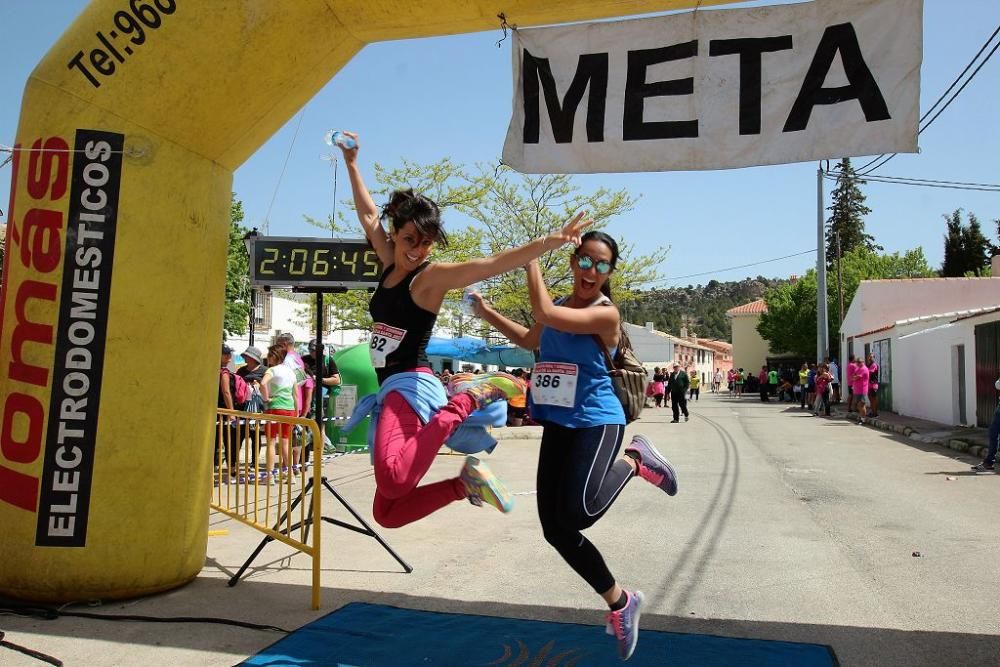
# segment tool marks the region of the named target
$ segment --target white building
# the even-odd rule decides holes
[[[629,338],[636,356],[645,366],[650,377],[655,367],[662,368],[673,364],[675,352],[673,341],[665,334],[654,329],[653,323],[649,322],[644,326],[623,322],[623,326]]]
[[[918,279],[862,281],[841,327],[840,361],[844,370],[848,356],[873,354],[880,365],[880,408],[945,424],[986,426],[992,417],[996,396],[993,384],[1000,366],[997,352],[1000,339],[1000,278],[934,278]]]
[[[1000,305],[987,309],[976,309],[937,320],[936,325],[927,320],[897,327],[898,333],[895,360],[895,384],[907,387],[907,391],[899,391],[893,409],[900,414],[917,416],[940,423],[966,426],[987,425],[993,413],[996,393],[993,384],[997,373],[985,373],[987,387],[977,387],[976,329],[991,323],[1000,325]],[[977,421],[977,399],[982,391],[986,395],[988,416]]]
[[[623,323],[637,357],[649,371],[650,377],[654,367],[671,369],[675,362],[690,373],[697,373],[705,386],[710,382],[715,366],[715,350],[699,343],[697,338],[683,335],[680,337],[655,329],[652,322],[647,322],[645,327],[628,323]],[[682,330],[682,334],[687,334],[686,330]]]

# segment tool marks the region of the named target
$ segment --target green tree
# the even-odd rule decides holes
[[[640,325],[651,321],[656,329],[679,335],[682,315],[691,315],[695,321],[694,331],[701,338],[731,341],[731,326],[726,314],[727,309],[761,298],[767,289],[788,281],[759,277],[724,283],[713,279],[703,286],[659,288],[638,293],[637,299],[621,306],[622,316],[626,321]]]
[[[844,256],[841,263],[845,306],[845,314],[850,305],[861,281],[865,280],[926,278],[935,277],[938,273],[929,265],[921,246],[902,253],[880,254],[862,249],[856,250]],[[829,281],[831,294],[829,303],[835,303],[832,298],[836,290],[835,281]]]
[[[489,182],[489,191],[480,204],[464,207],[463,212],[478,222],[483,233],[483,249],[485,253],[494,254],[507,248],[518,246],[561,227],[576,212],[584,209],[595,222],[594,229],[604,228],[612,218],[632,210],[636,200],[625,190],[610,190],[603,188],[585,194],[573,183],[572,176],[564,174],[527,175],[502,167],[495,175],[481,166],[476,178]],[[611,280],[613,299],[621,305],[634,301],[639,287],[657,278],[656,267],[667,253],[664,248],[656,248],[647,254],[639,254],[633,244],[617,238],[619,242],[620,259]],[[513,319],[527,325],[532,323],[524,272],[516,271],[488,280],[484,291],[497,309]],[[547,286],[554,297],[569,294],[572,289],[572,277],[568,260],[570,250],[564,248],[546,253],[539,261]]]
[[[968,269],[977,275],[981,275],[984,269],[989,268],[992,251],[992,244],[984,235],[978,220],[974,214],[968,213],[969,223],[963,230],[963,243]]]
[[[954,277],[963,275],[964,271],[963,242],[962,236],[961,209],[953,212],[952,216],[944,215],[946,223],[946,233],[944,237],[944,255],[941,273],[942,277]]]
[[[406,161],[394,170],[375,164],[375,182],[370,189],[375,201],[387,201],[390,190],[410,186],[436,201],[442,209],[450,241],[447,247],[436,246],[433,259],[437,261],[461,261],[494,254],[525,243],[559,228],[577,211],[586,210],[595,221],[595,229],[605,226],[609,220],[632,209],[636,200],[625,190],[612,191],[603,188],[587,193],[574,184],[570,175],[524,175],[504,167],[497,170],[481,165],[471,169],[446,159],[429,165]],[[638,254],[633,244],[619,241],[620,259],[612,281],[613,298],[621,304],[637,299],[638,288],[657,277],[656,268],[666,252],[658,247],[648,254]],[[479,288],[498,310],[515,320],[528,325],[532,320],[523,271],[515,271],[486,280]],[[343,328],[369,328],[366,292],[343,295],[331,295],[329,300]],[[552,295],[568,294],[572,287],[568,259],[569,252],[566,248],[546,253],[539,261]],[[477,320],[470,322],[458,309],[461,293],[458,289],[446,299],[438,320],[441,325],[466,334],[487,335],[488,328]],[[352,214],[338,213],[336,220],[331,217],[322,222],[307,218],[309,223],[337,234],[357,235],[358,228]],[[463,218],[473,222],[459,228],[454,222]]]
[[[968,224],[963,224],[961,218],[962,209],[957,209],[950,215],[943,215],[946,222],[946,234],[944,238],[944,258],[940,273],[942,277],[982,276],[990,265],[990,260],[994,247],[984,234],[977,218],[973,213],[968,213]]]
[[[882,247],[876,244],[873,237],[865,232],[864,217],[872,211],[865,205],[866,197],[859,187],[866,182],[858,178],[848,158],[843,158],[837,168],[836,186],[832,194],[832,204],[827,209],[832,213],[826,222],[826,259],[828,267],[834,265],[837,258],[836,236],[839,231],[840,249],[842,255],[862,247],[872,251],[882,251]]]
[[[761,316],[757,330],[775,352],[788,352],[799,356],[810,357],[815,354],[816,344],[817,312],[816,295],[817,287],[815,270],[810,269],[805,276],[794,283],[776,287],[767,291],[764,296],[769,310]],[[845,312],[849,307],[862,280],[923,278],[933,277],[937,274],[930,266],[920,247],[902,253],[879,254],[862,247],[849,252],[842,258],[841,265]],[[839,339],[837,317],[829,317],[829,340],[832,346]],[[828,280],[828,304],[836,304],[838,298],[836,280]]]
[[[250,312],[252,307],[252,292],[249,280],[249,259],[244,240],[247,230],[242,224],[244,217],[242,202],[236,198],[235,192],[232,196],[230,213],[231,217],[227,254],[227,269],[225,289],[225,302],[223,328],[225,337],[243,334],[248,330]]]
[[[770,289],[763,295],[769,310],[761,315],[757,330],[768,343],[772,350],[779,353],[788,353],[807,358],[815,354],[816,346],[817,311],[817,285],[815,269],[810,269],[805,275],[793,283]]]

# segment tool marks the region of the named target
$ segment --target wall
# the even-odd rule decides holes
[[[767,343],[756,330],[760,315],[731,316],[730,320],[732,327],[733,357],[733,368],[758,371],[769,355],[769,348]]]
[[[912,335],[905,335],[893,341],[894,407],[899,414],[916,417],[950,425],[975,425],[975,355],[973,327],[957,323],[934,327]],[[958,376],[953,367],[953,346],[965,344],[965,363],[966,419],[964,424],[960,424],[954,400],[958,393]]]
[[[695,349],[690,353],[694,356],[695,362],[691,363],[691,372],[699,372],[703,387],[707,388],[708,383],[710,383],[715,366],[715,351],[704,349]],[[699,352],[703,360],[700,362],[696,361],[699,357]]]
[[[651,375],[653,367],[662,367],[672,363],[674,356],[674,342],[659,332],[651,331],[645,327],[628,323],[622,323],[628,335],[634,351],[637,357],[649,370]]]
[[[732,367],[733,369],[733,360],[730,347],[730,352],[726,352],[712,348],[714,352],[712,374],[716,368],[719,368],[724,377]],[[711,347],[706,343],[701,343],[707,347]]]

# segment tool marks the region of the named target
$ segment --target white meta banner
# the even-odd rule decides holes
[[[805,3],[746,9],[705,10],[626,21],[516,30],[513,42],[514,103],[502,160],[517,171],[532,173],[585,173],[719,169],[917,150],[920,68],[922,57],[922,0],[817,0]]]

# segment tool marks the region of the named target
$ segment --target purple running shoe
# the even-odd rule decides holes
[[[626,590],[627,600],[626,606],[620,610],[609,612],[607,617],[608,633],[614,635],[617,641],[619,657],[622,661],[626,661],[632,656],[637,642],[643,595],[641,591],[631,593]]]
[[[638,456],[638,474],[645,480],[661,489],[671,496],[676,495],[678,489],[676,472],[667,459],[659,453],[645,437],[640,435],[634,435],[630,445],[625,449],[626,453],[631,452]]]

